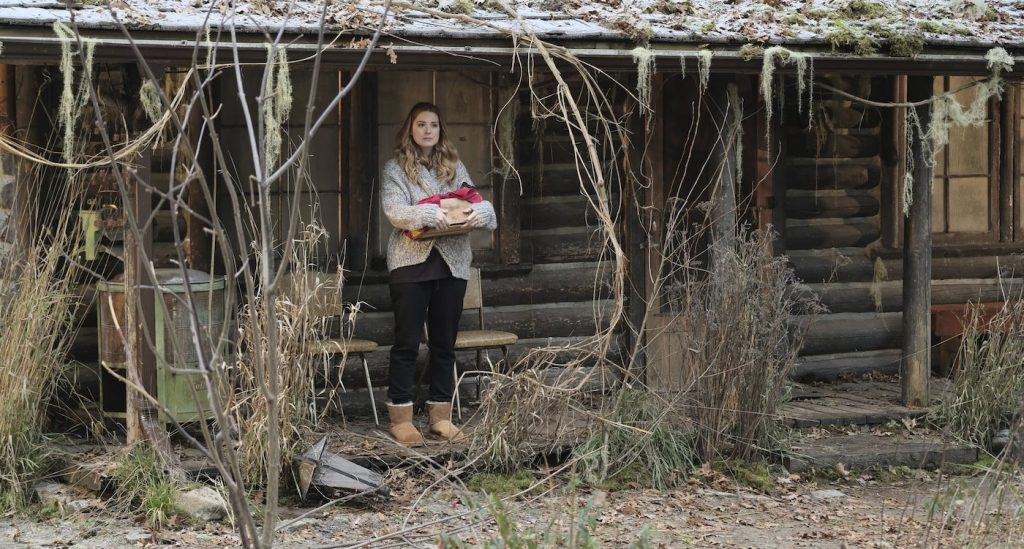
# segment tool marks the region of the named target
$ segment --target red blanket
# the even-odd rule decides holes
[[[478,203],[483,201],[483,198],[475,188],[466,186],[451,192],[432,195],[420,200],[416,205],[431,204],[440,205],[442,199],[455,198],[463,200],[470,203]],[[404,231],[407,236],[414,239],[425,232],[426,229],[421,228],[413,231],[408,230]]]

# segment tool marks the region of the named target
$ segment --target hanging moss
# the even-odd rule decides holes
[[[680,54],[679,58],[680,64],[680,74],[682,79],[685,79],[686,73],[686,58],[684,54]]]
[[[736,183],[742,182],[743,172],[743,103],[738,91],[738,85],[731,83],[727,85],[727,90],[734,128],[733,145],[736,168]]]
[[[53,28],[61,44],[61,57],[59,67],[62,79],[62,91],[58,109],[58,122],[63,131],[62,138],[62,154],[65,161],[70,163],[74,155],[74,145],[75,125],[89,96],[91,87],[87,75],[91,74],[96,41],[88,39],[81,38],[84,56],[83,76],[79,81],[77,92],[73,91],[74,87],[74,53],[72,48],[76,41],[76,34],[69,28],[59,21],[54,23]]]
[[[268,48],[267,62],[270,67],[262,95],[262,105],[264,117],[264,158],[265,168],[275,167],[280,156],[282,143],[282,129],[290,114],[292,103],[292,88],[286,50],[283,46],[270,44]]]
[[[703,94],[707,88],[710,76],[710,71],[713,54],[713,51],[709,49],[698,50],[699,72],[699,83],[700,93]]]
[[[760,88],[763,101],[765,105],[767,121],[771,121],[774,110],[774,74],[777,66],[792,65],[797,69],[798,112],[802,112],[804,95],[808,95],[808,108],[809,116],[813,116],[813,60],[808,54],[800,52],[794,52],[780,46],[774,46],[764,51]]]
[[[153,81],[147,78],[143,83],[139,92],[139,100],[143,109],[150,121],[155,123],[162,116],[163,108],[159,93]]]
[[[876,312],[882,312],[883,306],[883,289],[882,284],[889,279],[889,274],[883,260],[876,256],[873,267],[873,276],[871,285],[869,290]]]
[[[749,61],[755,58],[761,57],[764,53],[765,50],[763,46],[752,43],[747,43],[740,47],[737,53],[744,61]]]
[[[652,76],[655,68],[654,58],[654,54],[651,49],[643,47],[637,47],[632,52],[633,60],[637,67],[637,92],[642,114],[650,114],[652,110],[650,105],[651,87]]]

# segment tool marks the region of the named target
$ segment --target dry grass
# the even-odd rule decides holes
[[[48,451],[43,444],[42,431],[47,420],[46,409],[64,365],[64,354],[70,342],[74,323],[74,302],[73,279],[64,260],[65,250],[73,249],[76,239],[72,228],[75,218],[73,191],[57,191],[51,199],[64,206],[54,208],[33,227],[21,223],[26,217],[19,211],[11,211],[6,230],[8,240],[18,239],[22,244],[4,248],[5,254],[0,259],[0,355],[3,359],[3,373],[0,377],[0,508],[18,507],[28,501],[32,486],[48,465]],[[21,175],[23,181],[42,181],[42,169],[35,169]],[[58,176],[56,186],[74,187],[71,181]],[[29,233],[32,228],[43,228],[37,233]]]
[[[339,360],[344,363],[344,357],[335,357],[329,362],[326,357],[311,354],[309,344],[330,331],[328,309],[340,303],[341,286],[335,283],[340,277],[312,271],[308,256],[326,235],[321,227],[311,224],[301,233],[294,246],[293,271],[282,284],[281,292],[269,299],[261,292],[257,297],[255,308],[244,307],[237,319],[241,335],[237,367],[236,393],[231,407],[239,429],[239,463],[245,483],[251,486],[261,486],[265,483],[268,467],[280,465],[269,463],[269,421],[267,391],[269,374],[266,364],[270,353],[276,354],[278,361],[278,412],[282,465],[287,466],[304,439],[308,438],[328,410],[316,407],[319,401],[332,402],[334,387],[330,387],[327,400],[316,393],[316,379],[332,379],[328,375],[331,365]],[[278,338],[277,348],[270,348],[265,333],[268,300],[275,307]]]
[[[696,240],[679,236],[675,249],[678,260],[665,291],[667,305],[689,348],[679,358],[679,368],[693,377],[681,401],[694,423],[697,454],[704,463],[726,457],[749,458],[758,453],[777,449],[780,429],[778,409],[784,401],[787,376],[797,357],[803,335],[794,328],[792,320],[797,315],[816,312],[820,306],[790,289],[797,282],[785,259],[772,255],[770,234],[764,232],[740,231],[735,248],[713,245],[708,252],[714,256],[714,273],[706,270],[703,259],[693,247]]]

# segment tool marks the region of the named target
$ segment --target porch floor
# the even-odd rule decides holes
[[[790,399],[782,408],[781,414],[784,423],[791,427],[804,427],[834,425],[872,425],[900,419],[920,417],[927,412],[928,408],[910,408],[900,404],[901,388],[898,381],[865,381],[840,382],[826,385],[814,385],[794,384]],[[950,389],[950,380],[943,378],[931,378],[930,386],[932,404],[940,402]]]

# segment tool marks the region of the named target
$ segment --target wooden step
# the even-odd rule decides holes
[[[841,130],[849,128],[872,128],[880,125],[881,119],[879,109],[863,106],[848,99],[815,97],[814,102],[819,109],[815,112],[816,125],[821,126],[826,124],[830,128]],[[787,115],[792,114],[783,122],[789,127],[796,129],[806,129],[806,115],[797,116],[796,109],[788,108]],[[821,120],[827,115],[827,121]],[[823,117],[822,110],[826,113]],[[803,106],[804,112],[807,106]]]
[[[586,226],[596,226],[600,221],[589,197],[581,195],[569,195],[565,196],[544,196],[527,198],[523,198],[522,229],[535,230],[563,227]],[[613,220],[620,216],[621,209],[616,196],[611,196],[609,200],[609,207]]]
[[[538,264],[528,271],[507,276],[497,273],[484,272],[481,280],[484,303],[488,306],[520,305],[559,302],[591,302],[597,296],[607,296],[612,274],[607,265],[603,267],[596,261]],[[358,278],[354,277],[343,287],[342,296],[346,303],[363,302],[362,310],[368,312],[384,312],[392,310],[389,286],[387,282],[358,285]]]
[[[978,449],[967,444],[950,442],[932,434],[910,435],[899,434],[889,437],[881,437],[871,433],[860,433],[852,435],[844,434],[818,439],[795,442],[784,458],[784,464],[791,473],[802,473],[812,469],[831,470],[841,463],[846,470],[865,470],[874,467],[885,467],[905,466],[913,468],[940,468],[953,464],[971,464],[978,460]]]
[[[572,162],[545,164],[539,167],[523,166],[520,171],[525,189],[533,196],[557,196],[589,194],[593,194],[593,184],[587,180],[586,171]],[[614,193],[617,189],[612,188],[606,180],[605,184],[609,190],[609,194]],[[589,166],[588,162],[582,166]]]
[[[877,190],[829,189],[820,190],[788,190],[785,199],[785,209],[788,216],[795,219],[867,217],[878,215],[880,208],[880,203]]]
[[[831,381],[849,376],[854,377],[873,372],[892,374],[898,373],[902,354],[901,349],[882,349],[873,351],[801,356],[788,376],[792,379],[804,382],[819,381]]]
[[[861,247],[871,243],[878,239],[881,233],[878,220],[874,217],[859,217],[844,219],[812,219],[808,220],[794,219],[787,219],[785,233],[787,249],[818,249],[840,247]]]
[[[602,323],[607,323],[607,314],[611,309],[611,300],[604,300],[596,303],[588,302],[553,303],[491,307],[484,308],[487,329],[513,332],[523,339],[593,335],[596,330],[595,309],[604,312]],[[392,312],[366,312],[360,314],[355,323],[354,337],[373,341],[380,345],[392,345],[394,336],[394,321]],[[476,329],[478,325],[476,315],[464,315],[460,324],[461,329]]]
[[[532,350],[549,347],[555,348],[578,344],[590,340],[586,337],[575,336],[571,337],[524,338],[509,348],[509,364],[516,364],[524,355]],[[382,346],[376,351],[367,355],[367,364],[369,368],[371,381],[375,387],[387,386],[390,346]],[[365,388],[366,381],[362,366],[357,358],[353,357],[346,363],[341,379],[347,388]],[[476,352],[456,352],[456,359],[459,370],[468,374],[477,371]],[[608,358],[614,363],[623,364],[622,349],[616,337],[609,348]],[[501,350],[487,350],[481,368],[487,370],[487,356],[496,367],[502,357]],[[554,363],[564,364],[575,358],[580,358],[569,352],[554,353]],[[422,345],[417,362],[418,371],[422,371],[428,363],[427,347]],[[593,366],[596,362],[591,359],[584,359],[581,366]]]
[[[851,159],[795,158],[788,158],[784,169],[788,188],[809,190],[828,189],[864,189],[878,186],[880,179],[880,162],[877,157]]]
[[[834,130],[820,136],[816,131],[791,131],[786,137],[786,151],[788,156],[793,157],[824,158],[861,158],[876,157],[880,150],[879,127],[866,129],[860,128],[848,129],[842,132]]]
[[[562,163],[573,163],[578,157],[585,159],[589,158],[586,142],[581,134],[577,133],[572,136],[565,134],[555,134],[547,133],[542,135],[528,136],[520,142],[521,160],[523,165],[532,164],[539,162],[543,164]]]
[[[901,344],[902,322],[902,313],[897,312],[839,313],[798,316],[793,319],[794,326],[805,330],[801,355],[814,355],[870,351],[896,348]]]
[[[521,235],[522,240],[530,245],[533,251],[532,261],[536,264],[543,263],[575,262],[596,260],[600,256],[604,242],[600,227],[568,227],[564,228],[541,230],[522,230]]]

